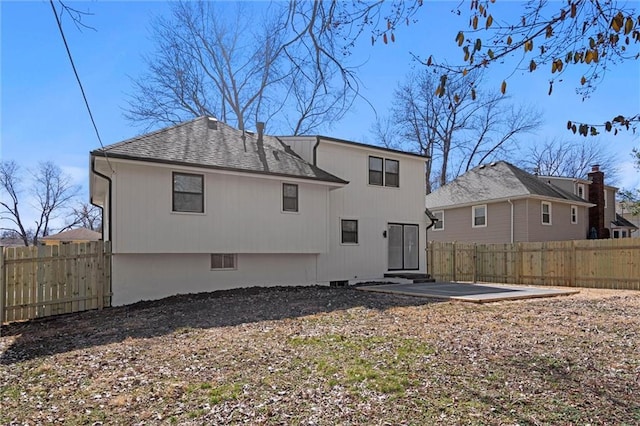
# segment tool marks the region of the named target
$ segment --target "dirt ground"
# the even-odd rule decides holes
[[[560,424],[640,424],[640,292],[583,289],[579,295],[479,305],[365,292],[349,288],[296,287],[288,288],[248,289],[173,297],[158,301],[3,326],[0,339],[0,424],[241,424],[316,425],[355,424],[392,425],[457,424],[533,425]]]

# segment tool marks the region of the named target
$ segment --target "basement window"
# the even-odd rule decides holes
[[[236,264],[237,258],[237,254],[211,254],[211,270],[233,270],[237,269]]]

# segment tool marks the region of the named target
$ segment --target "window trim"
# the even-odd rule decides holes
[[[299,185],[290,183],[282,182],[282,212],[287,213],[299,213]],[[296,194],[295,198],[291,197],[287,197],[285,194],[285,187],[295,187]],[[285,200],[295,200],[295,210],[286,208]]]
[[[442,219],[435,222],[433,227],[431,229],[435,232],[439,232],[444,230],[445,229],[444,225],[445,221],[445,214],[444,210],[440,210],[438,211],[434,211],[433,213],[434,217],[440,213],[442,217]],[[441,226],[437,228],[437,224],[441,224]]]
[[[472,215],[471,220],[472,228],[480,228],[487,227],[488,223],[488,211],[487,204],[481,204],[483,205],[478,205],[472,206]],[[476,225],[475,223],[475,219],[476,215],[475,214],[476,210],[480,208],[484,208],[484,224]]]
[[[552,205],[551,203],[546,201],[542,201],[541,204],[541,224],[547,226],[551,226],[552,224]],[[545,216],[544,207],[548,205],[548,213],[547,211],[548,217],[548,222],[545,222]]]
[[[399,188],[399,184],[400,184],[399,180],[400,174],[399,170],[400,168],[400,161],[398,160],[393,159],[389,158],[385,158],[384,161],[384,186],[388,187]],[[397,165],[397,173],[393,172],[388,172],[387,169],[387,163],[389,162],[395,162]],[[390,185],[388,182],[388,175],[396,176],[396,180],[397,184],[395,185]]]
[[[210,253],[210,271],[224,271],[237,270],[237,254],[233,253]],[[222,267],[214,267],[214,256],[222,256],[221,260],[222,260]],[[233,265],[225,267],[225,259],[229,257],[230,255],[233,260]]]
[[[340,241],[341,245],[358,245],[359,243],[359,223],[358,219],[348,218],[340,218]],[[345,236],[344,225],[345,222],[355,222],[356,227],[355,234],[355,242],[345,242],[344,237]],[[349,233],[353,233],[351,232],[349,231]]]
[[[571,224],[578,224],[578,207],[574,205],[571,205],[570,208],[570,214]]]
[[[171,175],[171,213],[188,214],[205,214],[205,183],[204,174],[173,171]],[[175,195],[176,193],[181,194],[198,194],[201,196],[202,204],[202,210],[200,211],[176,210]],[[201,181],[201,193],[191,192],[175,191],[175,177],[178,175],[195,177],[199,177]]]

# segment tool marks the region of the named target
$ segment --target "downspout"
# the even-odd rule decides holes
[[[97,171],[95,167],[95,155],[91,155],[91,168],[92,172],[98,176],[104,179],[108,182],[108,216],[109,220],[108,227],[108,241],[112,241],[112,228],[111,224],[112,220],[112,182],[111,178]],[[93,198],[91,197],[90,203],[97,207],[102,207],[94,203],[93,202]],[[102,223],[103,232],[102,233],[104,239],[104,221]],[[104,219],[104,214],[102,218]]]
[[[514,242],[514,205],[510,198],[507,200],[511,207],[511,215],[510,234],[510,241],[512,245]]]
[[[320,137],[318,136],[316,136],[316,142],[313,148],[313,165],[316,166],[317,166],[317,147],[319,146],[320,142]]]

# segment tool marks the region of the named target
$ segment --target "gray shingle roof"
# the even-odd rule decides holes
[[[616,213],[616,217],[614,221],[611,222],[614,226],[631,228],[634,229],[638,229],[638,227],[634,224],[622,216],[620,214]]]
[[[126,159],[182,165],[302,178],[337,183],[347,182],[305,161],[275,137],[264,135],[262,143],[258,142],[257,133],[245,132],[245,143],[242,138],[243,132],[208,117],[201,117],[190,121],[114,144],[92,151],[92,155]],[[215,129],[208,125],[215,121]]]
[[[62,241],[77,241],[81,240],[85,241],[97,241],[101,239],[102,235],[98,232],[85,228],[77,228],[40,238],[41,240]]]
[[[426,206],[431,209],[487,202],[512,198],[521,198],[531,196],[554,198],[564,201],[582,204],[589,203],[583,199],[522,170],[505,161],[478,166],[426,196]]]

